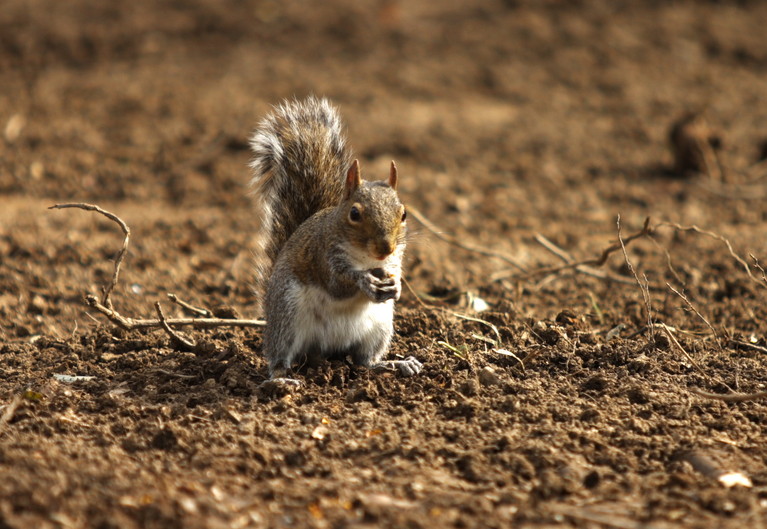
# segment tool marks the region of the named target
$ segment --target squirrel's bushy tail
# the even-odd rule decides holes
[[[338,204],[342,198],[345,174],[351,163],[351,153],[347,147],[342,125],[336,108],[327,100],[312,96],[302,101],[284,101],[262,120],[249,141],[254,154],[251,164],[253,171],[251,185],[259,226],[255,241],[257,285],[261,291],[281,248],[296,229],[307,219],[319,210]]]

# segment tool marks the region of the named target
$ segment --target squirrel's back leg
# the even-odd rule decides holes
[[[420,372],[422,368],[422,363],[412,356],[402,360],[382,360],[388,350],[393,334],[393,327],[390,325],[381,325],[368,335],[368,339],[362,342],[352,356],[353,360],[357,363],[369,368],[397,368],[403,376],[411,376]]]

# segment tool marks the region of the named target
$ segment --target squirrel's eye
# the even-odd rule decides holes
[[[404,208],[403,211],[401,219],[401,222],[405,222],[405,221],[407,217],[407,212]]]
[[[353,206],[350,211],[349,216],[350,221],[355,222],[360,222],[361,220],[361,214],[359,210],[356,206]]]

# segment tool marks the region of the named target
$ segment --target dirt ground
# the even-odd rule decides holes
[[[763,2],[459,1],[138,0],[133,2],[4,0],[0,19],[0,528],[164,528],[581,527],[586,528],[767,527],[767,406],[762,398],[727,403],[697,393],[750,394],[767,390],[767,280],[752,256],[767,262],[767,168],[758,161],[767,155],[767,4]],[[150,319],[159,300],[169,318],[186,314],[165,295],[246,318],[255,318],[249,259],[254,221],[247,193],[248,136],[260,118],[282,98],[327,95],[339,106],[366,176],[384,177],[391,158],[399,162],[402,200],[464,245],[501,252],[503,259],[445,243],[411,215],[406,277],[410,286],[398,306],[391,356],[415,355],[426,367],[413,379],[334,362],[298,372],[306,385],[293,395],[269,396],[258,389],[267,376],[259,329],[186,330],[200,347],[186,352],[160,330],[122,331],[84,302],[109,282],[123,235],[116,224],[93,212],[45,209],[58,202],[92,202],[120,216],[131,228],[130,248],[111,300],[120,314]],[[706,173],[682,174],[674,166],[667,135],[674,120],[688,112],[703,112],[722,145]],[[566,262],[594,259],[618,240],[618,225],[627,248],[611,252],[602,266],[563,268]],[[649,215],[651,231],[631,241]],[[727,472],[742,484],[726,487]]]

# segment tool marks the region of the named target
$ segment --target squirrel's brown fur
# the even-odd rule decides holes
[[[255,174],[250,182],[260,228],[257,234],[255,254],[258,290],[263,291],[279,251],[295,230],[313,214],[325,208],[337,205],[342,196],[344,176],[352,160],[337,113],[327,100],[310,97],[304,101],[285,101],[261,121],[250,142],[254,156],[250,164]]]
[[[382,362],[392,336],[394,303],[400,296],[401,269],[406,237],[406,214],[396,192],[398,177],[393,161],[388,181],[367,182],[361,179],[358,161],[352,163],[336,110],[327,100],[311,97],[303,101],[284,102],[262,121],[250,141],[254,152],[252,186],[260,227],[257,236],[257,279],[262,292],[266,286],[265,309],[267,325],[264,335],[264,346],[272,379],[282,376],[298,359],[315,360],[335,355],[350,356],[355,362],[367,366],[392,365],[408,376],[419,372],[422,364],[412,357],[398,361]]]

